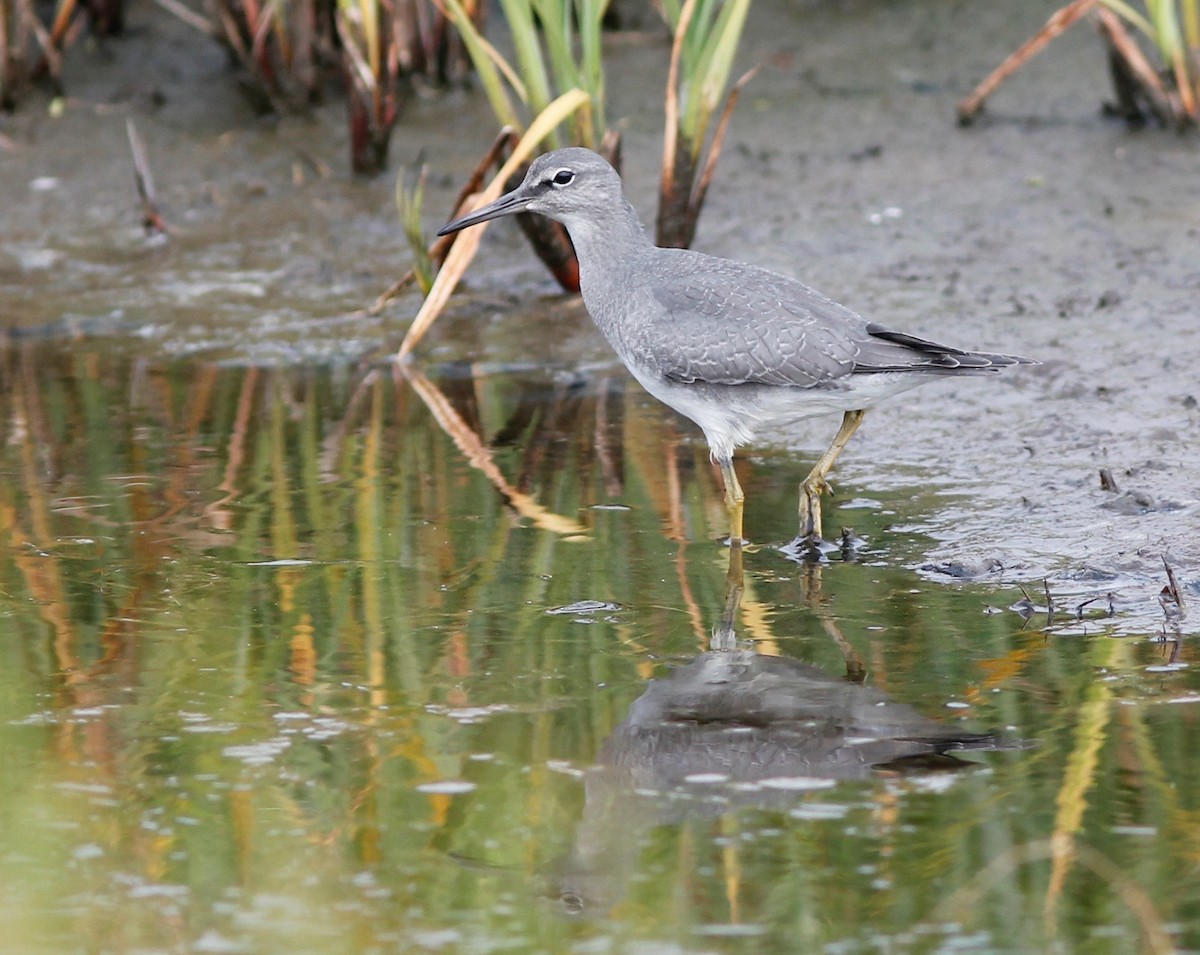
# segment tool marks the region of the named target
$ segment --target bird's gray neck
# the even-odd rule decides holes
[[[622,197],[620,202],[604,209],[589,209],[586,216],[572,217],[564,220],[579,261],[581,284],[586,303],[589,297],[589,289],[596,291],[622,281],[632,263],[643,260],[653,244],[643,228],[632,205]]]

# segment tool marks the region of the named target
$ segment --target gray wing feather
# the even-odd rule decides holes
[[[1028,359],[1004,355],[969,352],[902,333],[864,320],[854,311],[831,300],[798,281],[737,262],[673,250],[655,263],[652,280],[646,284],[652,320],[640,324],[633,345],[666,378],[682,383],[701,382],[724,385],[757,384],[806,388],[833,385],[850,375],[895,372],[966,375],[991,373],[1006,365],[1030,363]]]
[[[751,383],[785,386],[811,387],[829,383],[853,373],[862,342],[867,338],[866,323],[857,315],[799,282],[736,263],[711,260],[721,263],[704,271],[660,276],[648,288],[659,314],[642,343],[655,365],[671,380],[731,385]]]

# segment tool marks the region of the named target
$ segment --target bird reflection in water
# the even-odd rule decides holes
[[[643,844],[638,834],[660,825],[679,825],[690,819],[716,818],[738,807],[791,810],[804,798],[802,792],[882,774],[907,775],[958,771],[977,765],[953,754],[961,751],[1012,748],[1022,744],[940,723],[866,685],[866,667],[820,599],[821,564],[804,563],[806,601],[842,655],[845,671],[837,674],[785,657],[762,654],[737,634],[744,588],[743,549],[736,535],[730,545],[723,606],[705,652],[650,684],[601,746],[595,764],[583,772],[585,803],[570,851],[539,882],[567,913],[604,915],[624,896],[626,882],[638,871]],[[406,380],[471,466],[483,473],[518,516],[541,530],[580,540],[591,533],[575,516],[551,510],[500,471],[494,453],[445,394],[414,365],[397,365],[396,374]],[[481,860],[454,855],[458,864],[488,872],[505,870]],[[671,513],[666,524],[679,529],[685,522],[681,514]],[[597,443],[605,440],[606,428],[596,425]],[[673,450],[654,457],[674,461]]]
[[[715,817],[739,806],[766,808],[795,806],[800,791],[885,773],[897,775],[960,771],[978,765],[951,754],[962,751],[1018,748],[1021,743],[940,723],[864,684],[865,668],[850,644],[837,633],[834,620],[824,621],[843,653],[847,672],[841,676],[785,657],[762,655],[736,636],[735,624],[743,589],[741,547],[731,546],[725,605],[710,642],[710,650],[652,682],[600,748],[597,762],[584,773],[585,805],[571,851],[556,869],[553,893],[568,914],[602,914],[618,902],[642,852],[638,831],[691,818]]]

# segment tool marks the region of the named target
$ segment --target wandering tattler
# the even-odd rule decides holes
[[[841,412],[844,418],[835,438],[800,486],[800,538],[819,543],[822,533],[820,498],[830,470],[871,406],[895,394],[944,376],[990,374],[1005,366],[1037,363],[1017,356],[966,351],[928,341],[870,322],[794,279],[746,264],[688,250],[657,248],[645,232],[611,164],[589,149],[574,147],[543,154],[531,164],[521,185],[499,199],[444,226],[438,236],[508,214],[538,212],[565,225],[579,261],[581,294],[588,312],[630,372],[648,392],[701,427],[723,476],[732,541],[741,540],[744,496],[732,464],[734,449],[752,441],[760,430],[823,414]]]

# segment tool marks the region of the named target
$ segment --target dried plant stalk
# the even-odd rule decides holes
[[[1009,77],[1045,48],[1048,44],[1096,6],[1098,0],[1074,0],[1070,4],[1056,11],[1039,31],[1002,62],[995,70],[978,85],[971,95],[960,101],[956,109],[960,125],[969,125],[981,110],[987,98]]]

